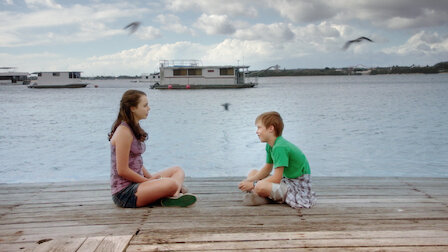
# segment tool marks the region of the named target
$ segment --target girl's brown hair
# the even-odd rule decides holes
[[[283,121],[279,113],[277,112],[273,111],[271,112],[267,112],[263,113],[256,118],[255,123],[260,122],[267,128],[271,126],[271,125],[274,126],[275,132],[277,137],[281,136],[284,126]]]
[[[137,107],[141,96],[146,96],[146,93],[138,90],[129,90],[124,93],[120,102],[120,107],[118,115],[115,121],[112,126],[111,131],[108,135],[110,141],[113,135],[117,128],[121,123],[123,121],[127,123],[131,129],[133,133],[138,140],[142,142],[146,140],[149,135],[141,128],[139,124],[135,122],[133,114],[130,107]]]

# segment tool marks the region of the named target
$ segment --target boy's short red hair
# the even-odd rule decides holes
[[[270,111],[272,112],[266,112],[261,114],[256,118],[255,123],[260,122],[267,128],[271,126],[271,125],[274,126],[274,129],[277,137],[282,135],[282,133],[284,126],[283,121],[279,113],[274,111]]]

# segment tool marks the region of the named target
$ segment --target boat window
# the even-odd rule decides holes
[[[176,76],[183,75],[187,75],[187,69],[174,69],[173,71],[173,75]]]
[[[202,75],[202,69],[195,68],[193,69],[188,69],[188,75]]]
[[[232,68],[220,68],[220,75],[234,75],[234,69]]]
[[[53,76],[60,76],[60,73],[58,72],[53,72]]]
[[[80,78],[80,73],[78,72],[69,72],[69,78]]]

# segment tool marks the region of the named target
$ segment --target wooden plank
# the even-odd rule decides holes
[[[118,252],[125,251],[133,235],[126,235],[122,236],[106,236],[95,251],[102,252]]]
[[[104,240],[105,236],[94,236],[92,237],[87,237],[85,241],[83,243],[78,249],[77,252],[90,252],[95,251],[103,240]]]
[[[175,249],[183,243],[185,249],[203,249],[212,250],[221,249],[238,251],[242,249],[257,250],[259,245],[265,245],[264,249],[294,251],[296,245],[304,247],[311,245],[313,249],[356,250],[372,250],[383,249],[400,251],[401,248],[421,248],[422,251],[447,247],[439,240],[448,230],[448,178],[413,178],[313,177],[313,187],[318,195],[318,204],[311,209],[293,209],[286,205],[272,204],[255,207],[242,206],[242,194],[236,186],[243,178],[187,178],[186,183],[192,193],[198,195],[198,202],[191,208],[165,208],[158,206],[136,209],[124,209],[116,207],[111,199],[108,181],[35,184],[0,184],[0,248],[14,251],[35,248],[40,240],[49,239],[58,247],[65,242],[76,246],[76,239],[85,239],[78,249],[94,250],[109,244],[131,244],[127,251],[156,248],[159,244]],[[305,234],[306,238],[302,239],[281,240],[287,232]],[[295,246],[283,246],[281,242],[296,242]],[[120,235],[130,239],[121,241]],[[326,241],[331,247],[319,241]],[[213,240],[214,246],[207,240]],[[314,234],[317,238],[310,238]]]
[[[52,240],[40,243],[40,244],[33,249],[34,252],[71,252],[77,251],[77,250],[86,239],[87,238],[69,238],[65,239],[60,239]]]
[[[14,243],[0,242],[0,251],[33,251],[33,250],[37,245],[37,243],[36,242],[32,242]]]
[[[284,240],[301,240],[324,239],[347,239],[388,238],[437,238],[448,238],[448,231],[440,230],[409,230],[405,231],[328,231],[306,232],[271,232],[249,233],[204,233],[200,234],[196,233],[172,234],[167,234],[154,238],[154,235],[144,234],[138,235],[132,240],[131,244],[134,245],[160,242],[161,239],[169,243],[183,243],[206,242],[242,241]]]
[[[123,235],[121,236],[100,236],[85,238],[77,238],[61,237],[57,239],[53,239],[48,241],[44,241],[40,244],[36,246],[33,250],[37,252],[44,251],[58,251],[75,252],[73,251],[81,252],[85,251],[112,252],[118,252],[125,251],[133,235]]]
[[[130,245],[127,251],[191,251],[214,250],[237,249],[241,250],[252,249],[262,249],[269,248],[273,249],[294,248],[332,248],[337,247],[343,249],[353,247],[351,248],[362,247],[371,247],[380,248],[384,246],[388,247],[413,246],[436,246],[448,248],[448,240],[445,238],[423,238],[419,239],[415,238],[411,239],[405,238],[383,238],[361,239],[331,239],[305,240],[271,241],[273,240],[255,241],[227,242],[205,243],[184,243],[160,244]]]
[[[95,225],[73,226],[62,226],[48,227],[42,226],[30,229],[21,229],[21,233],[19,235],[15,235],[14,232],[16,230],[6,231],[2,231],[0,243],[4,242],[9,243],[19,243],[36,242],[43,239],[56,239],[61,237],[65,237],[69,235],[73,237],[98,236],[105,235],[127,235],[134,234],[139,229],[139,225],[124,225],[122,224],[118,225],[112,224],[110,225]]]

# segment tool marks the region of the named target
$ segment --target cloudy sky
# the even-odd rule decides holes
[[[144,1],[86,0],[80,1],[58,0],[0,0],[0,67],[17,67],[17,71],[81,70],[84,76],[109,75],[137,75],[156,71],[159,60],[170,59],[200,59],[204,65],[220,65],[241,64],[250,65],[250,70],[259,70],[277,64],[282,68],[315,68],[356,66],[429,65],[448,60],[448,0],[312,0],[162,0]],[[352,46],[346,51],[342,50],[344,42],[365,35],[375,43],[359,43]],[[132,34],[122,28],[134,21],[141,21],[141,27]]]

